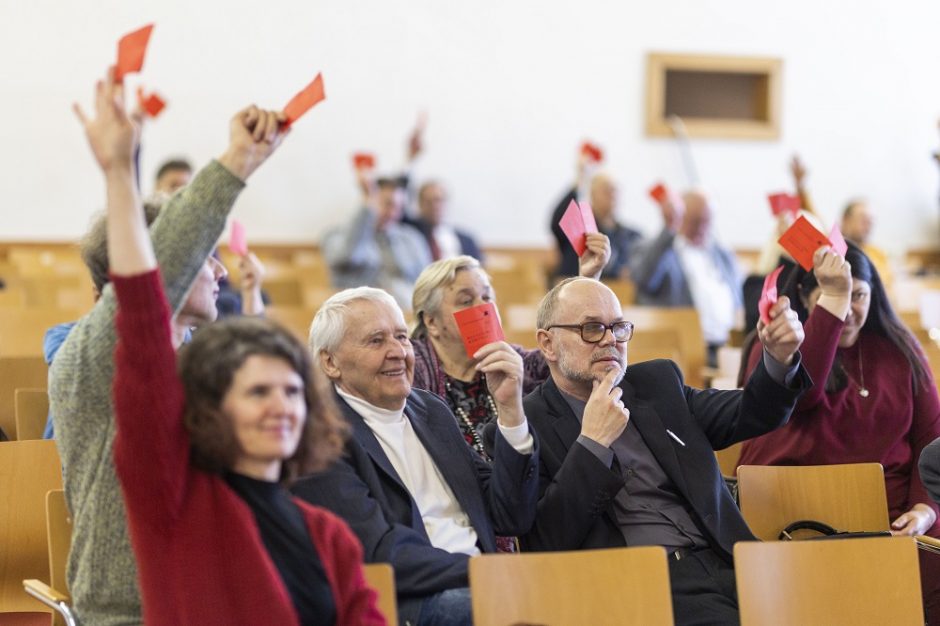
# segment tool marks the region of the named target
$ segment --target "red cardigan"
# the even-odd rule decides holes
[[[884,468],[889,511],[892,521],[919,502],[938,508],[926,491],[919,476],[917,462],[922,449],[940,435],[940,399],[931,378],[926,388],[914,390],[911,367],[901,352],[885,338],[870,332],[862,332],[854,346],[844,349],[837,346],[844,323],[818,305],[807,320],[801,352],[804,365],[815,384],[800,399],[788,423],[775,431],[743,443],[740,464],[765,465],[816,465],[869,462],[880,462]],[[834,393],[825,393],[824,387],[837,353],[850,379],[847,388]],[[752,372],[761,353],[761,344],[756,341],[749,356],[748,375]],[[858,392],[860,350],[865,386],[871,393],[864,399]],[[927,534],[940,537],[940,519]]]
[[[219,477],[191,467],[189,460],[189,439],[183,425],[184,392],[176,371],[176,360],[171,341],[169,311],[158,270],[132,277],[112,277],[119,304],[116,325],[119,339],[115,353],[114,401],[117,425],[114,447],[115,465],[125,499],[129,531],[137,561],[145,624],[149,626],[169,625],[300,624],[292,600],[264,546],[250,507]],[[333,592],[339,625],[386,624],[375,606],[376,595],[363,580],[361,546],[344,522],[329,512],[295,499],[304,517]]]

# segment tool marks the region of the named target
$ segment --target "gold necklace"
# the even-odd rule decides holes
[[[847,369],[843,366],[843,371],[845,372],[846,376],[858,389],[858,395],[863,398],[869,398],[870,392],[865,385],[864,378],[862,353],[861,344],[861,337],[859,337],[857,341],[858,345],[858,359],[859,381],[857,381],[848,373]]]

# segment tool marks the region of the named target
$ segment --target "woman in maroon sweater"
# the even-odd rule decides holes
[[[932,374],[916,341],[894,314],[877,271],[861,249],[850,243],[845,259],[825,248],[816,252],[814,270],[803,275],[795,292],[787,294],[803,322],[806,336],[802,350],[803,363],[816,385],[802,396],[787,425],[764,436],[743,442],[740,464],[769,465],[817,465],[866,462],[880,462],[884,468],[891,525],[893,534],[940,536],[937,505],[927,493],[918,473],[917,461],[923,448],[940,435],[940,403]],[[922,580],[926,604],[933,623],[940,621],[940,556],[921,553]],[[753,370],[760,355],[760,343],[755,343],[750,350],[747,375]]]
[[[117,298],[114,404],[117,425],[114,443],[115,468],[124,494],[131,542],[136,556],[145,623],[152,626],[200,624],[356,625],[386,623],[375,607],[375,593],[364,584],[361,547],[347,526],[332,514],[290,497],[283,484],[300,473],[324,466],[340,452],[344,432],[333,410],[325,406],[314,388],[311,365],[305,347],[284,330],[263,318],[242,318],[205,327],[181,352],[178,369],[170,323],[171,317],[137,191],[133,169],[136,129],[124,110],[123,88],[113,80],[113,73],[97,85],[96,119],[82,118],[90,144],[107,178],[108,248],[113,285]],[[232,173],[244,179],[274,151],[284,134],[281,113],[248,108],[236,115],[231,124],[232,143],[240,148]]]

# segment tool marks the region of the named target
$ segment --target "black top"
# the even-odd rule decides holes
[[[333,594],[318,553],[310,538],[302,513],[286,491],[279,484],[258,480],[234,473],[227,473],[225,477],[226,482],[248,505],[252,511],[259,529],[262,540],[288,591],[303,626],[331,625],[336,623],[336,609]]]

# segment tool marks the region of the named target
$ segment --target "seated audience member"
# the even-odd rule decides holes
[[[641,246],[631,266],[633,279],[637,288],[637,300],[640,305],[668,307],[695,307],[699,315],[701,326],[708,350],[708,364],[716,366],[718,348],[726,343],[736,320],[737,311],[742,305],[741,279],[733,253],[719,244],[711,235],[712,208],[703,193],[692,191],[683,195],[682,199],[668,198],[660,203],[664,221],[663,229],[657,237]]]
[[[431,255],[425,238],[414,228],[400,222],[405,200],[405,192],[400,179],[379,178],[375,182],[364,180],[361,186],[364,190],[363,206],[350,223],[327,233],[322,242],[322,252],[329,266],[333,286],[341,288],[368,286],[383,288],[393,295],[400,306],[406,309],[410,306],[413,285],[419,274],[431,261]],[[359,171],[361,177],[368,176],[364,170]]]
[[[800,318],[805,321],[806,346],[803,350],[804,365],[816,385],[801,397],[788,425],[774,432],[743,443],[740,464],[765,465],[816,465],[867,462],[879,462],[884,468],[892,532],[903,535],[926,534],[940,539],[937,504],[931,500],[915,468],[924,447],[940,435],[940,404],[932,373],[916,340],[895,316],[877,272],[865,254],[851,242],[845,259],[824,247],[815,253],[813,271],[805,273],[789,295]],[[925,604],[933,623],[940,623],[940,556],[920,553]],[[760,351],[751,348],[748,371],[754,370]]]
[[[722,478],[713,451],[784,425],[799,395],[811,384],[799,364],[798,350],[804,334],[785,297],[771,309],[771,323],[758,329],[765,349],[758,369],[742,391],[697,390],[686,386],[675,363],[663,360],[627,365],[627,345],[634,331],[612,290],[598,281],[575,277],[558,283],[544,298],[538,310],[538,341],[552,376],[524,399],[524,408],[541,442],[541,495],[534,527],[520,538],[524,550],[571,550],[650,545],[664,546],[668,553],[674,612],[676,624],[729,624],[738,622],[732,551],[736,541],[754,540]]]
[[[110,131],[107,136],[89,136],[99,155],[108,159],[112,173],[125,174],[109,187],[108,240],[110,267],[117,302],[114,395],[115,418],[114,461],[124,497],[131,539],[139,569],[144,622],[151,625],[260,623],[287,624],[385,624],[375,605],[376,594],[364,584],[361,547],[347,526],[332,514],[290,497],[284,484],[300,474],[320,469],[337,457],[342,447],[342,421],[322,403],[315,391],[311,361],[303,345],[275,323],[257,318],[234,319],[207,327],[181,351],[178,374],[170,311],[132,176],[135,126],[123,111],[110,103],[121,95],[110,82],[103,87],[109,105],[98,110],[97,125]],[[274,124],[265,134],[265,140],[277,144],[284,135]]]
[[[50,367],[49,395],[59,451],[63,461],[65,493],[73,520],[72,544],[66,577],[74,609],[83,624],[140,624],[142,619],[136,564],[129,544],[124,506],[112,460],[114,428],[112,397],[115,297],[113,289],[105,286],[94,308],[75,325]],[[214,320],[217,281],[223,272],[209,255],[222,232],[229,211],[251,173],[265,161],[279,143],[265,140],[277,123],[277,114],[249,107],[235,115],[230,124],[230,145],[220,157],[202,169],[188,186],[168,200],[150,230],[170,309],[179,311],[172,321],[173,344],[179,346],[190,327]],[[123,188],[126,172],[116,167],[104,145],[110,128],[100,113],[96,119],[87,119],[77,110],[109,190]],[[99,91],[97,109],[108,111],[110,82]]]
[[[868,203],[861,199],[854,199],[849,202],[844,209],[841,217],[840,228],[845,238],[859,245],[865,254],[877,270],[884,285],[889,288],[892,281],[892,274],[887,253],[869,241],[874,224],[874,220]]]
[[[418,190],[417,199],[418,212],[415,218],[404,217],[403,221],[419,230],[426,239],[433,261],[463,255],[470,256],[482,261],[482,253],[474,238],[468,233],[457,229],[446,222],[445,218],[448,195],[444,186],[439,181],[425,182]]]
[[[172,195],[181,188],[189,184],[192,178],[193,173],[193,169],[190,163],[183,159],[172,159],[163,163],[158,169],[155,181],[154,195],[163,200]]]
[[[484,457],[489,458],[483,444],[483,428],[496,419],[496,407],[487,388],[486,377],[477,369],[478,359],[467,353],[454,317],[458,311],[487,302],[495,302],[495,295],[488,276],[477,260],[467,255],[434,262],[423,271],[416,282],[413,298],[414,326],[410,339],[416,356],[413,387],[430,391],[443,399],[457,418],[458,424],[468,444]],[[597,278],[610,255],[609,242],[604,234],[594,233],[587,236],[587,250],[580,260],[580,274]],[[510,346],[523,360],[523,395],[527,394],[548,377],[548,368],[540,351]]]
[[[940,437],[926,446],[921,452],[919,463],[919,470],[922,481],[928,493],[935,503],[940,503]]]
[[[217,301],[217,306],[220,319],[231,316],[246,315],[263,315],[268,301],[266,294],[261,291],[265,272],[264,264],[250,250],[246,255],[240,256],[238,261],[239,283],[237,290],[233,287],[227,276],[220,281],[220,289]]]
[[[537,495],[538,449],[522,410],[523,359],[505,342],[492,343],[480,350],[478,368],[486,375],[488,388],[499,415],[492,463],[487,463],[467,446],[449,409],[437,396],[412,387],[414,357],[402,312],[390,295],[372,287],[345,290],[328,299],[315,316],[310,333],[311,350],[335,388],[339,406],[352,427],[353,436],[347,443],[343,457],[328,470],[297,481],[292,490],[303,499],[339,514],[352,528],[364,546],[366,562],[387,562],[394,566],[401,622],[417,624],[471,624],[467,569],[469,556],[497,550],[495,535],[515,536],[527,531],[533,520]]]
[[[550,226],[557,245],[557,252],[560,257],[558,265],[554,272],[555,279],[579,275],[579,261],[578,256],[560,227],[559,223],[571,200],[583,200],[581,193],[583,182],[588,182],[589,186],[588,196],[599,231],[609,238],[611,250],[610,258],[601,277],[612,279],[630,279],[629,265],[642,239],[639,232],[620,223],[616,217],[617,201],[617,187],[613,180],[605,173],[596,173],[587,180],[589,166],[586,158],[582,153],[578,161],[578,175],[576,184],[561,200],[552,213]]]

